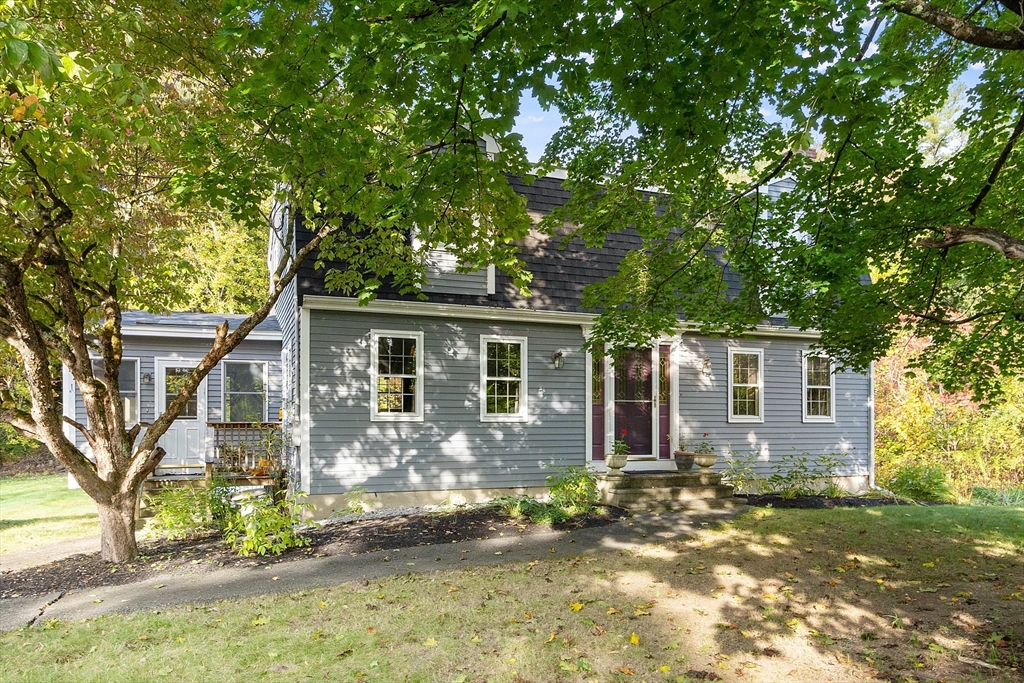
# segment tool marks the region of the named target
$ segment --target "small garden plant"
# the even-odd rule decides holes
[[[599,498],[597,488],[596,476],[593,470],[585,467],[560,467],[558,473],[547,478],[547,483],[550,488],[549,500],[545,502],[527,496],[499,498],[494,502],[500,509],[513,518],[525,517],[534,523],[549,524],[566,522],[574,518],[585,515],[594,510]]]
[[[214,531],[222,533],[226,542],[242,556],[274,554],[278,555],[289,548],[307,546],[309,539],[299,534],[297,528],[302,522],[302,513],[313,506],[298,502],[292,497],[275,497],[270,494],[254,494],[237,504],[232,501],[232,491],[225,481],[214,479],[210,486],[194,488],[177,487],[165,489],[149,499],[155,516],[147,523],[147,528],[170,539],[185,538],[193,535]]]
[[[312,505],[295,501],[300,494],[279,498],[264,494],[252,496],[242,503],[237,513],[229,520],[225,533],[225,539],[231,547],[242,556],[263,555],[279,555],[289,548],[309,546],[310,542],[309,538],[298,534],[297,527],[301,524],[303,511],[311,509]]]
[[[908,465],[899,469],[891,479],[884,483],[884,487],[899,496],[922,502],[935,502],[942,503],[951,501],[953,496],[947,482],[945,472],[937,466],[915,465]]]

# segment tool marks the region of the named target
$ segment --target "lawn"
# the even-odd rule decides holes
[[[684,540],[649,544],[640,549],[611,549],[599,555],[398,577],[370,583],[69,623],[53,621],[0,636],[0,648],[9,653],[4,676],[13,681],[243,680],[436,681],[440,682],[671,681],[712,680],[711,673],[725,681],[842,681],[880,680],[1018,681],[1024,653],[1024,511],[1004,508],[903,507],[827,510],[751,510],[727,525]]]
[[[82,490],[68,490],[66,474],[23,477],[19,476],[0,478],[0,555],[85,536],[99,536],[99,522],[95,504]]]

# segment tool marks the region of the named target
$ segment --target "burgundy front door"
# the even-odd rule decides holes
[[[653,440],[654,403],[652,365],[652,352],[648,349],[618,352],[614,362],[615,387],[614,414],[615,419],[614,432],[615,439],[625,441],[630,448],[631,454],[636,456],[655,455]]]

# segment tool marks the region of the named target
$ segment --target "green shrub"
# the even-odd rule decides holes
[[[590,512],[599,499],[595,471],[585,467],[566,467],[559,469],[558,474],[547,477],[546,482],[550,488],[549,499],[550,504],[567,512],[570,517]]]
[[[814,495],[817,491],[817,484],[822,476],[810,465],[810,457],[806,455],[786,455],[779,459],[773,467],[773,474],[768,477],[767,484],[769,490],[785,499],[792,499],[798,496]]]
[[[39,443],[31,439],[19,435],[9,424],[0,422],[0,465],[18,461],[31,454],[39,445]]]
[[[146,524],[147,530],[158,535],[165,535],[168,539],[186,538],[194,534],[215,529],[224,530],[236,512],[229,501],[229,489],[224,481],[214,479],[210,486],[197,488],[179,486],[166,488],[148,497],[148,505],[153,509],[154,515]]]
[[[253,495],[241,504],[239,512],[230,519],[225,532],[225,539],[233,549],[243,556],[274,554],[279,555],[289,548],[306,546],[310,544],[309,538],[299,535],[297,528],[302,522],[302,512],[313,507],[309,504],[295,502],[294,497],[284,497],[276,501],[272,495]]]
[[[726,460],[727,466],[723,478],[725,482],[734,487],[737,493],[750,494],[761,494],[767,492],[767,480],[755,471],[755,465],[758,459],[758,453],[754,451],[749,452],[745,455],[741,455],[734,451],[730,451]]]
[[[896,495],[924,502],[947,502],[952,498],[952,493],[947,483],[945,472],[938,466],[910,465],[901,468],[896,473],[884,486]]]
[[[1012,487],[998,488],[977,486],[972,489],[971,503],[975,505],[985,505],[1015,507],[1024,507],[1024,487]]]

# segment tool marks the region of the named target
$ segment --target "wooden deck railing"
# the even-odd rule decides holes
[[[260,475],[268,475],[283,470],[281,427],[281,423],[236,423],[214,422],[206,425],[213,430],[214,440],[213,470]]]

